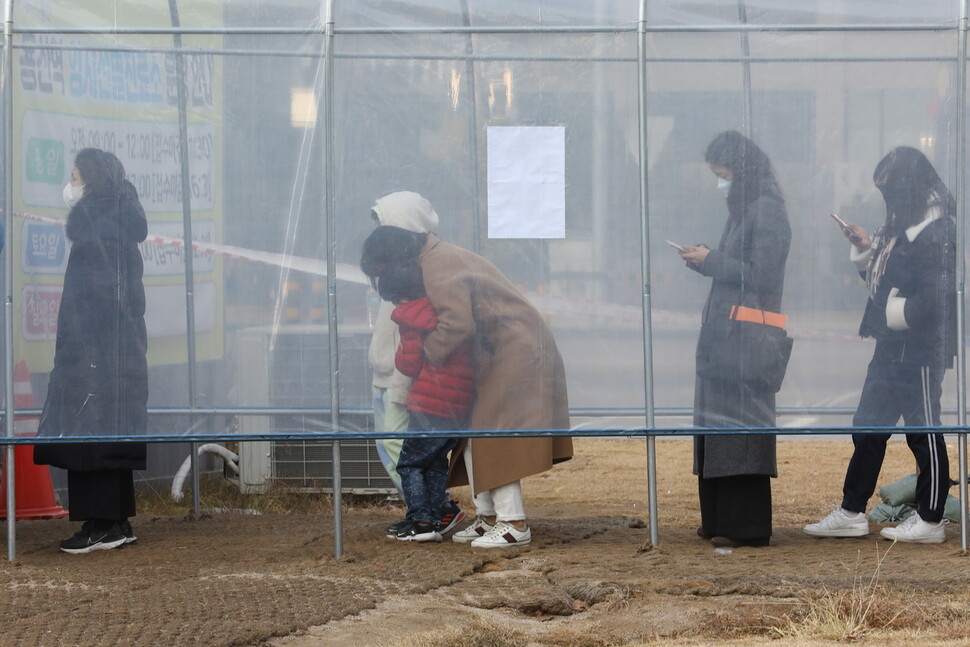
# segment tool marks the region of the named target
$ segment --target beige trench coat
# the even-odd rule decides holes
[[[430,235],[419,257],[427,294],[437,311],[439,326],[425,338],[425,354],[433,363],[440,364],[463,341],[472,336],[476,363],[476,396],[470,419],[470,430],[569,429],[569,417],[564,365],[551,332],[538,312],[492,263],[480,256]],[[572,458],[572,442],[570,437],[531,437],[527,438],[474,438],[473,443],[474,495],[549,469],[555,463]],[[468,480],[461,454],[464,443],[453,454],[449,486],[467,485]]]

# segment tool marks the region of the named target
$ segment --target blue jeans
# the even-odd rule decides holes
[[[445,500],[448,471],[448,453],[457,446],[459,440],[452,438],[435,437],[431,438],[405,438],[397,466],[405,501],[408,507],[407,518],[419,522],[436,523],[440,518],[441,507]],[[409,431],[450,431],[464,429],[462,421],[434,416],[417,411],[411,411]]]

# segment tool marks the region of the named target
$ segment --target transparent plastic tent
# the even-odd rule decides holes
[[[716,246],[728,212],[703,157],[707,144],[721,130],[746,132],[772,158],[793,229],[784,287],[784,311],[795,343],[785,382],[778,396],[778,428],[751,432],[844,432],[849,427],[873,344],[857,335],[866,292],[830,212],[874,230],[885,218],[885,205],[871,180],[878,159],[896,145],[922,150],[958,199],[958,302],[963,303],[966,210],[966,1],[714,0],[428,0],[402,4],[376,0],[143,1],[6,0],[4,45],[5,364],[8,445],[60,441],[19,435],[12,418],[39,412],[53,364],[56,323],[68,247],[61,189],[70,178],[73,156],[85,146],[116,153],[146,208],[150,237],[141,246],[147,299],[150,440],[345,440],[368,434],[372,402],[367,354],[378,298],[357,267],[375,199],[402,189],[426,196],[440,215],[440,238],[489,258],[536,306],[553,332],[567,372],[571,428],[542,430],[542,434],[652,435],[691,433],[694,386],[694,350],[710,281],[687,268],[665,241]],[[544,153],[563,161],[550,190],[555,206],[536,210],[510,203],[492,163]],[[966,478],[964,343],[955,369],[946,372],[943,426],[960,434],[960,457],[951,457],[951,473]],[[552,138],[510,152],[497,144],[515,129]],[[26,366],[36,403],[15,405],[17,366]],[[521,223],[534,218],[551,225],[533,231]],[[533,205],[530,185],[515,193]],[[651,531],[656,539],[656,506],[651,507]]]

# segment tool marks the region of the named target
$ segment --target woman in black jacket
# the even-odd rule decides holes
[[[886,222],[870,237],[862,227],[848,222],[842,232],[852,244],[850,256],[866,282],[869,294],[859,333],[877,340],[852,425],[864,428],[892,428],[902,417],[906,427],[923,428],[905,434],[917,464],[917,512],[896,527],[880,530],[883,537],[903,542],[938,543],[945,541],[943,511],[950,483],[947,452],[942,434],[927,432],[925,428],[940,426],[942,382],[946,368],[952,367],[958,344],[955,277],[956,247],[955,199],[925,156],[913,147],[897,147],[879,162],[872,177],[886,204]],[[865,536],[870,532],[864,510],[876,487],[890,433],[853,434],[854,450],[845,475],[842,504],[819,522],[803,527],[807,534],[825,537]]]
[[[775,388],[742,378],[741,366],[766,349],[763,343],[747,343],[741,337],[741,326],[756,326],[755,333],[762,334],[766,327],[783,328],[785,322],[780,314],[786,264],[791,234],[784,201],[768,157],[751,140],[734,130],[720,133],[708,147],[705,158],[718,183],[718,188],[725,193],[729,217],[717,248],[712,250],[703,245],[685,247],[681,254],[688,267],[714,280],[704,309],[696,354],[694,425],[701,428],[770,428],[776,425]],[[697,534],[719,547],[768,545],[772,531],[770,478],[777,476],[774,434],[728,434],[695,436],[694,472],[698,477],[701,519]],[[727,371],[713,357],[729,348],[738,355]]]
[[[69,211],[66,227],[67,238],[72,242],[58,315],[54,363],[39,431],[42,436],[76,437],[91,436],[135,436],[145,434],[147,422],[147,341],[142,257],[137,245],[147,236],[147,220],[134,186],[126,180],[122,164],[113,154],[89,147],[77,153],[70,183],[63,192]],[[70,519],[85,521],[80,531],[59,545],[64,552],[81,553],[110,548],[136,541],[128,518],[136,514],[132,470],[145,469],[147,448],[144,442],[96,442],[35,445],[35,462],[67,469]]]

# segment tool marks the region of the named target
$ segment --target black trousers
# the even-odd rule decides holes
[[[859,405],[853,421],[855,427],[894,427],[901,417],[906,427],[940,427],[940,405],[944,368],[904,364],[894,360],[892,353],[885,352],[878,346],[869,366]],[[924,521],[939,522],[942,518],[950,482],[947,451],[942,434],[923,431],[906,433],[907,443],[917,462],[917,512]],[[850,511],[865,512],[868,501],[874,493],[891,433],[853,434],[854,451],[849,463],[844,483],[842,507]]]
[[[121,522],[135,515],[135,496],[132,470],[116,470],[80,471],[68,470],[68,490],[69,518],[73,521],[84,521],[91,520]]]
[[[702,530],[709,535],[741,540],[768,540],[772,533],[771,477],[767,475],[740,475],[715,478],[698,478],[698,485]]]

